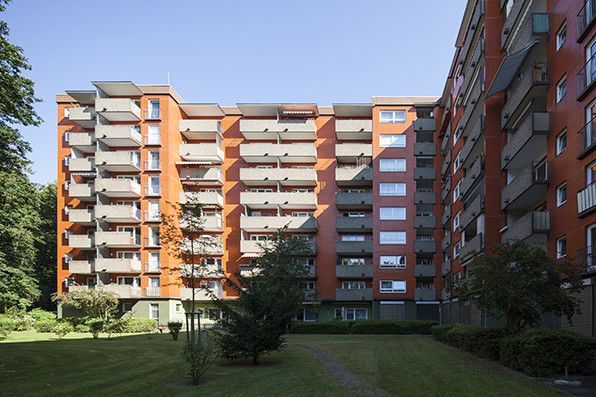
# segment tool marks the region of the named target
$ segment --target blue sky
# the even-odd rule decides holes
[[[217,102],[225,105],[240,102],[316,102],[323,105],[335,102],[367,102],[371,96],[396,95],[440,95],[454,51],[454,44],[466,0],[365,0],[328,0],[289,2],[256,0],[248,1],[175,1],[125,0],[79,1],[15,0],[1,17],[9,22],[12,42],[22,46],[33,67],[29,75],[35,82],[37,96],[44,101],[35,107],[45,122],[38,128],[22,128],[23,134],[32,143],[33,181],[43,183],[56,180],[56,115],[54,95],[67,89],[90,89],[90,80],[130,80],[140,83],[167,83],[168,71],[173,85],[186,102]]]

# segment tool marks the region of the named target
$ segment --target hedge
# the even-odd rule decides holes
[[[290,330],[290,333],[299,334],[430,334],[432,327],[438,324],[436,321],[416,321],[400,320],[396,321],[376,320],[354,321],[342,321],[336,320],[334,321],[305,323],[301,322],[294,323]]]
[[[476,354],[482,357],[494,360],[499,360],[500,354],[500,344],[502,339],[508,335],[504,328],[497,328],[473,326],[469,325],[457,324],[437,327],[433,327],[433,335],[436,339],[448,344]]]
[[[594,345],[591,338],[581,336],[570,332],[557,330],[541,330],[504,338],[501,343],[500,357],[503,364],[514,369],[522,371],[534,376],[549,376],[564,373],[566,366],[570,374],[581,372],[589,367],[594,354]]]
[[[50,332],[54,332],[54,330],[58,324],[58,321],[55,319],[43,318],[34,322],[34,329],[38,332],[46,333]]]

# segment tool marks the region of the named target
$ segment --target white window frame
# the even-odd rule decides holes
[[[380,196],[393,196],[391,197],[400,196],[406,196],[406,191],[407,187],[406,183],[380,183],[379,192],[380,190]],[[385,192],[383,191],[385,187]],[[403,189],[403,194],[402,192]]]
[[[568,237],[564,236],[559,238],[556,241],[556,255],[557,259],[561,258],[566,257],[568,253],[567,248],[567,238]],[[565,251],[563,253],[562,250],[564,244]]]
[[[458,241],[458,242],[454,244],[453,249],[453,258],[455,259],[459,257],[461,250],[461,241]]]
[[[560,103],[565,97],[567,93],[567,76],[563,75],[561,79],[559,81],[556,86],[556,103]]]
[[[380,268],[388,268],[401,269],[405,269],[407,265],[407,257],[402,255],[397,255],[385,256],[381,255],[380,258],[380,262],[379,264]]]
[[[379,231],[379,240],[381,245],[405,245],[407,242],[407,233],[404,231]]]
[[[563,205],[567,202],[567,182],[563,182],[563,183],[558,186],[557,185],[556,191],[557,207],[559,207]],[[563,197],[563,193],[564,195],[566,197]]]
[[[406,220],[406,207],[380,207],[379,216],[379,220]]]
[[[461,212],[461,211],[454,216],[453,223],[453,229],[455,230],[460,226]]]
[[[407,167],[405,158],[384,158],[379,161],[379,168],[380,172],[405,172]]]
[[[565,130],[558,134],[556,138],[556,155],[558,155],[562,154],[567,147],[567,140],[568,136],[566,128]],[[562,146],[563,139],[562,141],[563,136],[565,138],[564,140],[565,144],[566,145]]]
[[[389,111],[380,111],[379,120],[380,124],[405,124],[407,117],[407,112],[404,110],[393,110]]]
[[[158,196],[161,194],[160,177],[159,175],[152,175],[148,177],[147,195],[152,196]],[[155,180],[156,180],[158,181],[157,186],[157,190],[154,190],[155,185],[151,182]]]
[[[461,183],[461,179],[456,185],[453,192],[453,202],[457,201],[460,197]]]
[[[393,147],[406,148],[406,134],[381,134],[380,137],[380,147]]]
[[[160,310],[159,309],[159,304],[157,303],[150,303],[150,305],[149,309],[150,309],[149,313],[149,317],[151,320],[155,320],[159,321]],[[155,311],[157,315],[156,317],[155,315]]]
[[[407,281],[405,280],[380,280],[379,283],[379,289],[381,293],[406,293],[407,291]],[[391,283],[391,287],[383,287],[384,282],[385,284],[390,283]]]
[[[453,173],[457,172],[460,169],[461,165],[461,155],[460,157],[461,152],[459,152],[456,156],[454,160],[453,167]]]
[[[556,50],[558,51],[564,44],[566,40],[567,36],[567,28],[566,21],[564,21],[558,30],[556,34]]]

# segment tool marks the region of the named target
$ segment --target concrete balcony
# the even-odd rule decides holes
[[[372,240],[368,240],[364,241],[336,241],[336,253],[339,255],[372,255]]]
[[[225,274],[223,268],[218,265],[214,264],[208,264],[200,265],[196,264],[193,270],[193,266],[189,264],[184,264],[179,267],[180,277],[192,277],[192,273],[194,269],[194,275],[195,277],[199,276],[207,278],[221,277]]]
[[[434,180],[436,177],[436,169],[433,167],[416,167],[414,170],[414,178],[417,179],[425,179]]]
[[[180,192],[180,203],[184,204],[188,202],[194,202],[201,203],[203,206],[223,208],[224,201],[221,193],[217,191],[201,191],[197,192]]]
[[[179,173],[180,175],[180,180],[184,183],[190,183],[196,185],[223,185],[224,180],[223,175],[220,168],[216,167],[212,167],[208,168],[201,167],[199,168],[181,168]]]
[[[240,204],[247,206],[253,209],[273,209],[277,208],[288,209],[310,209],[315,210],[317,207],[317,197],[315,193],[311,192],[240,192]]]
[[[111,292],[117,295],[119,298],[124,299],[138,298],[142,297],[142,292],[140,287],[136,287],[129,285],[121,285],[113,283],[111,284],[106,284],[102,286],[98,286],[95,288],[100,288],[107,292]]]
[[[96,151],[96,143],[95,136],[93,132],[68,132],[68,144],[72,147],[86,153],[91,153]]]
[[[465,196],[471,191],[471,187],[476,185],[477,181],[481,180],[484,173],[483,157],[479,155],[469,169],[467,169],[464,178],[462,178],[460,188],[460,195]]]
[[[69,197],[78,199],[82,201],[96,201],[94,183],[87,184],[83,183],[68,183],[68,193]]]
[[[477,120],[464,144],[460,153],[460,158],[463,168],[469,168],[470,164],[476,159],[483,149],[484,135],[484,117],[477,118]]]
[[[436,251],[436,244],[435,240],[415,240],[414,244],[414,248],[416,253],[435,253]]]
[[[582,217],[587,215],[596,209],[596,183],[593,182],[582,189],[577,193],[578,211],[578,216]]]
[[[93,236],[89,236],[86,234],[77,235],[73,234],[68,237],[68,245],[70,248],[83,249],[81,250],[91,249],[95,249],[95,241]]]
[[[501,154],[501,169],[508,169],[506,168],[516,169],[521,168],[530,159],[539,158],[546,154],[546,148],[547,140],[550,129],[549,114],[545,112],[533,112],[525,115],[523,120],[516,129],[514,134],[503,148]]]
[[[89,157],[87,158],[70,158],[68,161],[68,168],[69,172],[95,172],[95,161],[93,157]]]
[[[435,131],[436,127],[436,120],[433,118],[419,118],[415,120],[414,121],[414,130],[417,131]]]
[[[247,140],[275,140],[278,136],[283,140],[316,140],[316,124],[314,119],[305,119],[283,120],[279,121],[274,119],[240,119],[240,131]]]
[[[577,136],[578,147],[577,158],[582,159],[592,152],[593,149],[596,148],[596,116],[595,116],[579,130]],[[596,56],[595,54],[593,62],[596,66]],[[596,82],[596,73],[594,79]]]
[[[548,211],[530,211],[518,219],[511,225],[509,225],[506,231],[502,234],[501,239],[502,243],[510,243],[519,240],[523,240],[529,243],[535,243],[546,244],[546,236],[550,229],[550,215]]]
[[[118,273],[131,273],[136,274],[141,273],[141,261],[133,259],[117,258],[96,258],[95,263],[95,272]]]
[[[224,156],[223,151],[220,145],[216,143],[207,143],[193,144],[183,143],[180,144],[179,153],[181,157],[184,161],[200,162],[219,163],[223,162]]]
[[[345,210],[372,209],[372,193],[368,192],[336,192],[336,205],[339,210]]]
[[[436,149],[434,143],[430,142],[416,142],[414,145],[414,155],[417,156],[434,156],[436,152]]]
[[[530,102],[539,97],[544,97],[550,81],[548,66],[546,62],[537,62],[533,61],[531,55],[519,71],[520,77],[513,81],[507,92],[507,100],[502,109],[501,116],[501,128],[510,129],[514,121],[516,121]]]
[[[466,204],[465,209],[462,213],[460,219],[460,228],[464,229],[481,214],[484,210],[484,197],[481,193],[470,202]]]
[[[111,122],[118,121],[139,121],[141,118],[141,112],[139,107],[131,98],[97,98],[95,104],[95,108],[98,114],[99,114],[107,120]]]
[[[436,200],[436,194],[432,191],[416,191],[414,194],[414,203],[419,204],[435,204]]]
[[[414,227],[417,229],[432,229],[436,227],[436,220],[435,216],[431,214],[431,215],[418,216],[418,215],[415,217],[414,222]]]
[[[465,77],[459,92],[467,92],[470,84],[472,80],[472,76],[474,76],[479,65],[483,63],[483,57],[485,48],[485,44],[484,37],[479,36],[475,43],[472,54],[468,56],[468,60],[467,65],[463,74]]]
[[[139,209],[132,205],[95,205],[95,215],[97,220],[112,223],[139,223],[141,220],[141,214]]]
[[[482,99],[483,89],[482,78],[480,75],[473,84],[462,115],[458,123],[457,129],[461,132],[461,137],[467,137],[470,135],[473,128],[476,124],[478,119],[480,119],[483,106],[482,105],[483,101]],[[459,92],[461,96],[463,93]]]
[[[335,269],[336,277],[342,279],[367,279],[372,278],[373,268],[372,270],[372,265],[336,265]]]
[[[533,163],[526,167],[502,189],[501,196],[501,209],[521,209],[530,208],[537,203],[545,199],[548,182],[547,163],[543,163],[537,164]]]
[[[416,264],[415,267],[414,271],[415,277],[435,277],[436,273],[436,268],[434,265],[420,264]]]
[[[96,124],[96,110],[92,107],[77,106],[68,108],[68,116],[69,120],[79,125],[84,128],[89,129],[94,128]]]
[[[444,276],[450,273],[451,271],[451,261],[449,260],[447,260],[443,262],[441,266],[441,275]]]
[[[449,205],[447,205],[443,207],[443,214],[441,218],[441,224],[444,228],[449,221],[451,216],[451,206]]]
[[[221,135],[221,120],[193,119],[185,119],[179,121],[179,129],[184,137],[190,140],[215,140],[219,134]]]
[[[338,186],[372,186],[373,173],[371,167],[338,166],[335,171],[336,177],[336,181]]]
[[[210,291],[203,288],[195,288],[195,292],[194,299],[196,301],[212,301],[213,299],[212,292],[219,299],[223,298],[223,289],[219,286]],[[187,287],[179,288],[180,294],[180,300],[192,300],[192,289]]]
[[[140,157],[139,152],[131,151],[107,151],[105,152],[97,152],[95,156],[95,160],[97,167],[101,167],[103,170],[111,172],[137,172],[141,170]]]
[[[141,196],[141,185],[133,180],[122,178],[99,178],[95,180],[95,187],[96,191],[108,197],[115,198],[122,198],[126,197],[137,198]]]
[[[241,240],[240,243],[240,252],[244,254],[247,253],[258,254],[263,252],[263,247],[264,247],[271,243],[265,241]],[[312,253],[315,254],[317,250],[316,242],[313,240],[308,240],[307,242]]]
[[[414,299],[418,301],[432,301],[436,300],[436,292],[435,288],[415,288],[414,293]]]
[[[372,288],[356,289],[344,289],[338,288],[336,291],[335,301],[372,301]]]
[[[473,10],[471,13],[470,21],[468,27],[468,31],[460,53],[460,61],[462,64],[465,63],[465,59],[469,54],[471,46],[476,35],[474,33],[481,25],[481,20],[484,15],[485,5],[485,0],[476,0],[474,6]]]
[[[286,216],[240,216],[240,228],[249,232],[269,232],[284,229],[289,232],[317,232],[317,225],[316,218],[313,216],[304,217]]]
[[[73,260],[68,263],[68,267],[69,273],[74,274],[90,274],[94,273],[94,265],[93,261],[85,260]]]
[[[460,261],[464,262],[472,258],[476,255],[482,252],[484,245],[483,234],[479,233],[474,237],[470,240],[466,242],[464,246],[461,249],[459,257]]]
[[[95,223],[94,209],[70,209],[68,212],[68,221],[71,222],[80,224],[85,225],[91,225]]]
[[[219,236],[215,238],[206,239],[207,243],[204,247],[206,255],[223,255],[224,251],[224,244]],[[182,245],[181,250],[183,253],[189,255],[191,252],[191,240],[186,239]],[[195,254],[200,251],[195,245]]]
[[[448,235],[445,235],[441,242],[441,246],[442,252],[444,252],[448,250],[451,244],[451,234],[449,233],[446,234]]]
[[[368,119],[369,120],[346,120],[336,119],[335,124],[336,131],[336,135],[338,140],[372,140],[372,120]]]
[[[441,202],[445,204],[451,202],[450,197],[451,199],[451,195],[449,194],[451,190],[451,180],[449,177],[443,184],[443,186],[441,192]]]
[[[246,186],[260,186],[269,185],[273,186],[279,183],[283,186],[316,186],[317,182],[317,175],[314,168],[240,168],[240,179]]]
[[[373,228],[373,220],[371,216],[365,217],[342,217],[336,217],[336,230],[341,233],[344,232],[364,232],[368,233],[372,232]]]
[[[546,5],[540,6],[539,2],[530,5],[529,9],[525,11],[524,15],[520,16],[520,12],[523,7],[518,4],[514,3],[504,24],[501,34],[501,44],[503,49],[507,48],[507,53],[513,53],[525,47],[528,43],[548,37],[549,31],[549,19],[548,14],[538,11],[546,11]]]
[[[97,246],[104,246],[110,248],[137,248],[141,246],[140,236],[137,234],[133,236],[130,232],[124,231],[97,231],[95,234],[95,239]]]
[[[355,162],[358,158],[367,157],[372,157],[372,144],[362,143],[341,143],[335,145],[335,151],[337,160],[341,162]]]
[[[449,131],[446,131],[441,141],[441,152],[444,156],[451,147],[450,142],[450,135]]]
[[[448,150],[444,157],[440,173],[441,178],[443,178],[443,179],[451,173],[447,172],[449,171],[449,167],[451,163],[451,152],[452,151]]]
[[[222,216],[204,216],[200,219],[202,219],[202,228],[207,232],[222,232],[223,230],[223,221],[221,217]]]
[[[110,147],[140,147],[142,142],[142,137],[140,131],[140,127],[136,125],[97,125],[95,132],[95,138]]]
[[[315,163],[317,159],[316,147],[314,143],[301,143],[283,144],[261,143],[240,144],[240,155],[247,163],[277,163],[278,161],[282,163]]]

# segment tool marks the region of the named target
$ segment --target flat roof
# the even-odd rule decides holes
[[[224,117],[225,113],[222,108],[218,104],[214,103],[181,103],[180,107],[188,117],[194,117],[212,116],[216,117]]]
[[[132,96],[142,96],[143,92],[136,84],[131,81],[92,81],[93,85],[105,93],[109,96],[121,97]]]
[[[334,114],[339,117],[371,117],[372,113],[373,103],[334,103],[333,108]]]
[[[319,113],[317,104],[313,103],[238,103],[237,108],[241,111],[244,116],[255,117],[270,117],[277,116],[280,112],[289,115],[296,115],[300,114],[317,116]]]
[[[384,105],[391,105],[398,106],[402,105],[425,106],[435,106],[440,97],[436,96],[400,96],[396,97],[392,96],[381,96],[379,97],[372,97],[372,101],[375,106]]]

